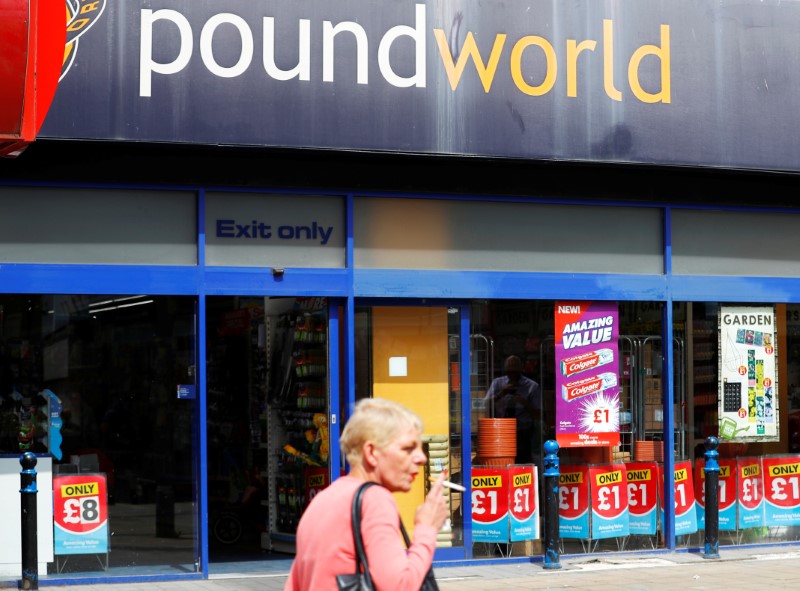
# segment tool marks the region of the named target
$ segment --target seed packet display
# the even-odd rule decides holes
[[[720,374],[718,398],[718,436],[725,441],[748,442],[776,441],[780,439],[777,418],[779,414],[779,400],[777,362],[777,352],[774,346],[776,315],[773,307],[753,306],[720,306],[719,315],[719,366]]]

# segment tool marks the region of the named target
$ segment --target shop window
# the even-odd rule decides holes
[[[192,422],[195,392],[195,298],[135,295],[5,295],[0,295],[0,450],[4,455],[1,461],[17,463],[21,452],[30,451],[52,463],[52,473],[40,475],[56,492],[50,527],[54,534],[54,560],[48,564],[48,573],[63,575],[101,570],[113,577],[117,568],[136,566],[141,568],[180,563],[193,570],[197,561],[197,487]],[[106,522],[95,547],[75,542],[87,538],[80,519],[69,515],[85,515],[74,509],[84,501],[100,510]],[[100,487],[98,496],[59,498],[61,478],[87,478],[88,485]],[[19,540],[10,539],[0,547],[15,548]]]

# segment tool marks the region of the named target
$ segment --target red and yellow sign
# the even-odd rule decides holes
[[[96,554],[108,552],[108,510],[106,476],[100,473],[59,476],[53,478],[54,512],[54,553],[58,555],[69,554]]]
[[[471,511],[473,526],[473,541],[486,542],[505,543],[509,542],[509,478],[508,469],[504,468],[482,467],[474,467],[472,471],[471,484],[472,488]]]
[[[765,520],[767,526],[795,526],[800,525],[800,456],[796,455],[789,456],[767,456],[762,459],[765,506]]]
[[[2,18],[0,22],[0,38],[3,42],[3,50],[0,54],[0,71],[3,81],[3,90],[0,94],[0,156],[14,156],[21,152],[35,137],[42,125],[54,95],[62,69],[66,36],[64,5],[52,0],[3,0]]]

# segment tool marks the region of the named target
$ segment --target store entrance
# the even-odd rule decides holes
[[[209,559],[213,570],[215,563],[291,559],[294,552],[294,535],[299,518],[314,493],[330,483],[329,453],[330,445],[327,426],[329,391],[327,302],[325,298],[267,297],[208,297],[206,314],[207,340],[208,515]]]

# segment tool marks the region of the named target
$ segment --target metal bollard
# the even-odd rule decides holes
[[[38,584],[37,496],[37,477],[35,467],[37,463],[36,455],[31,452],[25,452],[20,458],[20,463],[23,469],[20,474],[21,490],[21,554],[22,558],[21,567],[22,575],[21,590],[38,590]]]
[[[705,439],[705,464],[704,468],[705,474],[705,542],[703,559],[720,559],[719,550],[719,475],[720,471],[717,448],[719,443],[716,437],[710,436]]]
[[[559,526],[559,484],[560,470],[558,454],[559,447],[557,441],[549,440],[544,443],[544,460],[545,512],[545,552],[543,565],[545,569],[561,569],[559,547],[560,543]]]

